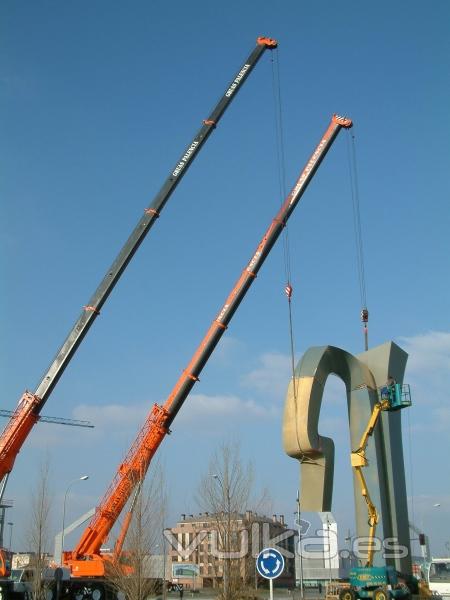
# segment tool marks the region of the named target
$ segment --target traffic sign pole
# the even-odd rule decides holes
[[[269,580],[270,594],[270,600],[273,600],[273,579],[271,579]]]

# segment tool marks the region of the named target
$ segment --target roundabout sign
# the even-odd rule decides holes
[[[284,570],[285,564],[284,558],[280,552],[273,548],[264,548],[258,555],[256,561],[256,568],[259,574],[265,579],[269,579],[270,585],[270,599],[273,600],[273,580],[280,576]]]
[[[256,567],[259,574],[266,579],[274,579],[280,576],[284,569],[285,563],[282,554],[277,550],[273,548],[266,548],[259,553],[256,562]]]

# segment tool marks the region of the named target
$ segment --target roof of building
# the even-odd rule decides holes
[[[271,517],[264,515],[259,515],[252,511],[246,511],[245,513],[235,512],[231,512],[231,519],[235,521],[242,521],[246,523],[251,523],[255,522],[264,523],[268,523],[280,526],[285,528],[289,528],[284,521],[284,515],[274,515]],[[184,523],[199,523],[203,522],[208,523],[215,522],[229,516],[227,512],[222,511],[219,513],[213,513],[205,512],[197,514],[182,514],[182,520],[177,522],[177,526],[178,526]]]

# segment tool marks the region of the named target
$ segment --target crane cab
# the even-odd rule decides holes
[[[411,397],[409,384],[400,384],[396,383],[391,385],[387,385],[379,388],[379,393],[381,401],[389,401],[389,407],[385,410],[394,411],[399,410],[403,408],[411,406]]]
[[[12,552],[9,551],[3,548],[0,548],[0,577],[5,578],[10,577],[11,573],[11,566]]]

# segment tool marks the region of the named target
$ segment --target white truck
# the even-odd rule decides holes
[[[444,600],[450,600],[450,558],[432,558],[431,562],[426,565],[426,571],[424,574],[430,590],[433,595],[437,598],[441,598]]]

